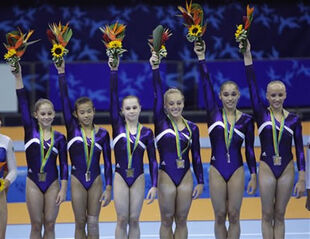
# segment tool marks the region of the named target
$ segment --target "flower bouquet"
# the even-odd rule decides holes
[[[105,44],[106,48],[106,53],[108,57],[112,57],[113,59],[112,63],[111,64],[112,67],[116,67],[118,63],[118,57],[121,57],[123,53],[127,51],[127,50],[123,48],[122,43],[123,40],[125,36],[125,30],[126,26],[117,22],[111,25],[106,25],[105,27],[101,27],[99,28],[103,34],[103,37],[102,42]]]
[[[152,36],[152,38],[148,40],[148,43],[151,49],[151,51],[154,51],[159,55],[160,59],[161,59],[167,56],[167,51],[165,45],[166,41],[169,39],[172,34],[168,28],[164,29],[162,25],[158,25],[153,31]]]
[[[71,28],[69,28],[69,23],[65,24],[67,25],[62,25],[60,21],[59,24],[53,23],[49,25],[49,29],[47,31],[47,35],[49,40],[52,44],[52,50],[51,48],[52,58],[53,62],[59,67],[60,67],[63,61],[63,57],[69,52],[69,50],[65,48],[71,38],[73,33]]]
[[[206,24],[203,24],[203,14],[204,16],[203,10],[200,4],[194,3],[192,5],[192,1],[188,4],[186,1],[186,9],[185,9],[179,5],[178,8],[181,12],[183,14],[178,16],[183,17],[184,21],[184,24],[188,30],[188,32],[186,36],[187,40],[191,42],[197,41],[201,41],[201,38],[204,34],[206,30]]]
[[[249,5],[247,5],[247,16],[243,16],[244,26],[241,24],[237,26],[236,25],[237,29],[235,33],[235,38],[238,43],[242,42],[242,48],[240,48],[240,52],[243,53],[246,51],[248,37],[250,28],[253,18],[254,7],[252,8],[249,7]]]
[[[4,43],[5,48],[6,46],[7,52],[4,56],[4,58],[7,62],[9,64],[14,67],[15,67],[15,69],[14,73],[18,73],[19,71],[18,67],[18,63],[25,52],[28,45],[30,45],[40,40],[37,40],[29,42],[28,41],[31,35],[33,34],[34,30],[30,30],[27,34],[23,34],[21,30],[21,29],[18,28],[18,30],[13,31],[6,34],[6,37],[7,43]]]

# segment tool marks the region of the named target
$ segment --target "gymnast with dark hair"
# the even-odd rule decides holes
[[[158,197],[161,216],[160,239],[171,239],[173,238],[184,239],[188,237],[187,219],[192,200],[197,198],[202,194],[204,181],[202,164],[200,154],[199,129],[197,125],[183,118],[184,96],[180,90],[173,88],[169,89],[163,94],[159,70],[160,59],[157,53],[153,51],[150,60],[150,64],[153,71],[154,99],[154,118],[156,142],[160,157],[160,161],[158,181]],[[198,183],[193,189],[193,178],[190,168],[189,151],[192,155],[192,161],[194,172]],[[172,225],[175,220],[176,226],[175,231],[172,230]]]
[[[117,214],[117,225],[115,233],[115,238],[120,239],[133,239],[140,238],[139,220],[144,198],[145,183],[143,157],[145,150],[147,151],[149,162],[149,167],[151,179],[151,187],[147,194],[148,204],[152,203],[156,197],[157,189],[158,167],[155,150],[154,138],[152,130],[139,123],[139,118],[141,110],[141,106],[139,100],[136,96],[127,96],[123,98],[121,106],[119,105],[118,88],[118,74],[119,57],[115,67],[112,66],[113,59],[110,57],[108,62],[111,70],[110,77],[111,96],[110,107],[110,111],[113,133],[113,140],[115,159],[115,174],[113,186],[114,202]],[[129,224],[129,229],[127,234],[127,227]]]
[[[81,97],[75,101],[74,109],[72,109],[70,100],[68,94],[67,84],[65,78],[65,64],[64,61],[60,67],[56,66],[59,76],[59,84],[65,122],[67,132],[68,144],[68,148],[72,166],[71,173],[71,191],[72,203],[75,219],[75,238],[79,239],[86,238],[99,238],[99,216],[101,205],[104,207],[110,203],[111,199],[112,172],[111,159],[110,138],[107,130],[98,126],[94,125],[93,121],[95,113],[95,109],[92,101],[87,97]],[[106,188],[103,193],[103,187],[100,164],[100,156],[102,152],[104,160],[104,172]],[[87,233],[84,231],[87,223]]]
[[[55,238],[55,223],[58,213],[60,204],[66,199],[68,174],[67,151],[67,145],[65,136],[57,131],[53,130],[52,125],[55,115],[53,103],[47,99],[40,99],[35,103],[34,108],[33,117],[30,110],[22,78],[21,68],[19,64],[19,70],[17,74],[12,66],[12,72],[15,77],[16,83],[16,91],[23,124],[25,133],[25,148],[27,164],[26,193],[26,201],[31,223],[31,231],[30,238]],[[60,172],[58,170],[56,161],[57,157],[59,158]],[[61,184],[61,188],[58,179],[60,173]],[[44,230],[43,237],[41,234],[43,224]]]
[[[245,155],[251,177],[247,187],[247,193],[251,195],[255,193],[256,187],[256,164],[254,152],[254,125],[253,118],[249,115],[242,112],[237,109],[238,101],[240,97],[240,92],[237,84],[232,81],[227,81],[222,84],[220,89],[219,96],[223,106],[222,108],[218,107],[216,96],[211,82],[206,64],[205,57],[206,46],[204,41],[199,42],[197,41],[194,46],[194,50],[199,60],[203,88],[204,92],[207,115],[208,132],[210,138],[212,151],[211,156],[209,176],[210,194],[212,204],[215,216],[215,222],[214,229],[216,239],[231,238],[240,238],[240,211],[244,189],[244,170],[241,149],[243,142],[245,142]],[[225,222],[228,215],[229,225],[226,229]]]
[[[12,141],[7,135],[0,134],[0,216],[1,214],[0,221],[0,238],[5,238],[6,227],[7,223],[7,212],[8,214],[7,205],[7,201],[6,197],[9,186],[13,183],[17,176],[17,172],[15,155]],[[0,126],[1,128],[2,122],[0,118]]]
[[[294,189],[294,193],[299,199],[305,191],[305,163],[302,134],[302,127],[300,118],[295,114],[287,111],[283,106],[286,96],[286,87],[282,81],[271,81],[267,87],[266,97],[269,103],[269,107],[264,105],[259,95],[253,65],[249,42],[247,42],[247,47],[244,56],[244,61],[246,73],[246,77],[249,87],[254,116],[257,123],[261,146],[261,151],[259,173],[258,179],[261,198],[262,212],[262,233],[264,239],[282,239],[285,235],[285,227],[284,218],[287,205],[291,196],[294,185],[294,164],[292,150],[292,142],[294,138],[296,152],[297,166],[299,171],[298,180]],[[238,45],[241,49],[242,44]]]

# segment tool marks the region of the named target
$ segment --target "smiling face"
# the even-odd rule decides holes
[[[77,105],[75,113],[75,115],[77,118],[82,127],[90,127],[93,125],[93,121],[95,113],[95,110],[91,101],[89,101],[87,102],[81,103]]]
[[[51,125],[55,117],[55,113],[53,105],[50,105],[52,104],[45,102],[47,103],[43,103],[38,106],[36,111],[34,112],[34,116],[37,120],[39,125],[43,128],[47,128],[51,127]]]
[[[282,82],[278,81],[272,81],[274,82],[270,82],[267,87],[266,97],[268,100],[271,108],[275,110],[282,110],[284,101],[285,101],[286,97],[286,88],[284,84]]]
[[[240,97],[240,93],[238,87],[233,83],[224,83],[221,88],[221,93],[220,91],[219,97],[221,100],[224,108],[228,110],[233,111],[236,109],[238,101]]]
[[[184,105],[184,97],[180,91],[176,89],[170,89],[165,93],[164,100],[164,107],[168,115],[173,117],[174,118],[178,118],[182,116]]]

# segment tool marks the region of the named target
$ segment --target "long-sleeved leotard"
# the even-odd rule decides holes
[[[133,177],[127,177],[126,170],[128,167],[127,144],[126,133],[126,127],[124,119],[120,115],[119,111],[120,109],[119,105],[118,92],[118,82],[117,71],[111,71],[111,78],[110,82],[111,88],[111,92],[110,111],[112,123],[113,133],[113,139],[114,151],[116,163],[116,170],[122,177],[129,187],[131,186],[140,175],[144,173],[143,161],[143,157],[145,149],[147,149],[151,179],[153,187],[157,187],[158,171],[158,165],[156,160],[155,147],[153,133],[149,128],[142,126],[141,131],[140,138],[137,147],[133,153],[132,160],[132,168],[134,169],[134,173]],[[133,149],[136,135],[130,134],[130,141],[131,153]]]
[[[266,106],[264,106],[259,97],[255,76],[253,65],[247,65],[246,68],[246,77],[248,82],[251,98],[255,119],[257,123],[258,127],[258,131],[260,139],[261,145],[261,154],[260,159],[268,164],[273,173],[276,178],[279,178],[285,169],[289,162],[293,159],[292,148],[292,140],[294,137],[295,144],[297,163],[298,170],[305,170],[305,161],[303,149],[302,130],[301,122],[299,118],[296,114],[289,113],[284,122],[284,128],[281,140],[279,146],[279,154],[282,159],[281,165],[274,165],[273,160],[273,156],[275,155],[273,143],[272,123],[269,110]],[[275,120],[276,124],[277,134],[278,135],[280,127],[280,122]]]
[[[38,123],[36,121],[31,115],[29,107],[25,89],[24,88],[16,90],[24,128],[25,134],[25,139],[24,137],[26,156],[28,171],[27,176],[38,186],[40,190],[44,193],[48,190],[49,186],[58,178],[58,172],[56,160],[59,154],[60,174],[60,180],[67,180],[68,178],[67,146],[66,139],[64,135],[59,132],[54,131],[54,145],[52,149],[51,153],[46,164],[44,168],[44,172],[46,172],[46,181],[39,181],[38,175],[40,172],[41,164],[40,141],[40,135]],[[44,156],[50,147],[51,139],[44,141]]]
[[[68,143],[68,148],[70,156],[72,167],[71,173],[77,178],[87,191],[97,177],[97,176],[101,174],[100,165],[100,156],[101,152],[103,153],[104,163],[104,171],[105,181],[106,185],[112,185],[112,174],[111,157],[110,140],[109,136],[108,131],[100,127],[95,134],[95,140],[94,151],[91,163],[89,167],[90,175],[90,180],[88,181],[85,176],[87,169],[87,165],[84,152],[84,146],[83,139],[80,126],[77,119],[73,116],[73,112],[68,94],[67,85],[65,79],[65,74],[59,74],[59,84],[60,90],[64,117],[67,131]],[[90,150],[91,144],[91,139],[87,138],[88,151]]]
[[[8,169],[8,173],[5,178],[6,179],[10,181],[11,185],[16,178],[17,174],[16,163],[12,140],[7,136],[2,134],[0,134],[0,178],[2,178],[3,177],[4,169]]]
[[[223,121],[222,111],[217,104],[215,95],[209,76],[205,61],[199,61],[203,82],[202,80],[206,105],[207,117],[208,131],[211,143],[212,152],[211,159],[211,165],[215,167],[227,183],[233,174],[239,167],[243,166],[243,162],[241,152],[242,143],[245,141],[246,160],[251,174],[256,172],[256,164],[254,152],[254,125],[252,117],[244,113],[242,113],[241,117],[235,122],[235,126],[229,150],[230,160],[229,164],[227,157],[227,152],[224,135],[224,129],[225,127]]]
[[[176,160],[178,157],[177,152],[176,139],[176,135],[173,128],[171,122],[165,113],[164,110],[163,94],[161,84],[159,69],[153,70],[154,101],[154,116],[155,130],[156,142],[160,157],[160,169],[166,172],[172,180],[177,187],[180,184],[183,178],[190,167],[189,152],[191,149],[192,156],[192,160],[194,172],[198,183],[203,185],[203,171],[200,153],[199,130],[196,124],[192,123],[194,122],[187,121],[190,128],[192,132],[192,137],[190,147],[187,148],[190,133],[186,127],[181,131],[179,131],[180,138],[181,150],[182,151],[186,148],[188,149],[182,154],[182,158],[184,161],[184,168],[177,168]]]

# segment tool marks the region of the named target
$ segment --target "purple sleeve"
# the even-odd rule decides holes
[[[154,137],[152,132],[150,129],[150,132],[147,143],[147,150],[149,162],[149,167],[152,184],[152,187],[157,187],[158,175],[158,166],[156,158],[156,153],[155,148]]]
[[[256,163],[254,149],[254,123],[252,118],[249,123],[248,121],[245,137],[245,151],[246,159],[250,173],[253,174],[253,173],[256,174]]]
[[[257,86],[256,79],[253,67],[253,65],[247,65],[249,66],[245,66],[246,72],[246,77],[248,84],[250,92],[251,100],[254,113],[256,120],[258,119],[260,114],[265,110],[265,107],[262,102],[259,96],[258,88]]]
[[[103,152],[104,166],[105,184],[108,185],[112,185],[112,171],[111,154],[110,141],[110,137],[108,131],[106,131],[106,133],[103,145]]]
[[[119,112],[120,110],[118,95],[118,78],[117,71],[111,71],[110,76],[110,97],[110,112],[112,123],[112,125],[118,125],[120,118]]]
[[[23,89],[17,89],[16,91],[18,99],[18,102],[22,118],[22,122],[26,132],[27,129],[31,130],[33,121],[29,107],[28,101],[25,88],[21,88]]]
[[[60,179],[63,180],[68,180],[68,167],[67,150],[67,144],[66,139],[64,135],[62,135],[59,144],[59,155],[60,173]]]
[[[68,129],[73,126],[75,121],[74,121],[72,113],[73,112],[68,94],[68,90],[67,85],[65,78],[65,74],[59,74],[59,78],[58,78],[60,90],[61,100],[62,105],[63,109],[63,114],[65,122],[67,129]]]
[[[160,74],[159,69],[155,69],[157,70],[153,70],[153,78],[154,96],[154,119],[155,123],[159,121],[165,117],[163,101],[163,93],[161,83]]]
[[[206,63],[203,59],[202,61],[199,61],[200,68],[201,72],[203,88],[204,90],[204,94],[206,109],[208,115],[211,113],[215,113],[219,111],[219,109],[218,105],[216,101],[215,93],[211,82],[207,68]]]
[[[297,167],[299,171],[305,171],[305,160],[303,144],[302,131],[302,127],[301,122],[299,116],[298,119],[294,133],[294,138],[296,154],[297,163]]]
[[[198,184],[204,184],[203,171],[203,170],[200,153],[200,143],[199,139],[200,139],[198,127],[195,124],[192,130],[192,143],[191,145],[192,161],[194,171]]]

